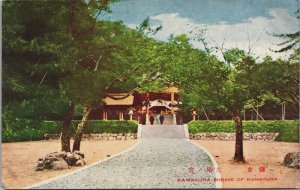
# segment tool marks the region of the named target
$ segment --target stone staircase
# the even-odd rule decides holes
[[[166,125],[139,125],[138,130],[138,138],[189,138],[188,130],[186,125],[170,125],[164,124]]]
[[[163,125],[174,125],[173,120],[173,115],[169,114],[168,115],[164,115],[164,120]]]

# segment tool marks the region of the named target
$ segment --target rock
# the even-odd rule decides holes
[[[69,152],[67,152],[67,157],[65,158],[65,162],[66,161],[68,165],[72,166],[75,165],[75,164],[77,160],[73,154]]]
[[[76,154],[80,155],[83,159],[84,157],[84,153],[81,152],[76,150],[77,151],[72,152],[75,154]]]
[[[67,152],[63,151],[61,151],[55,154],[56,156],[57,157],[65,159],[67,156]]]
[[[286,154],[286,156],[284,158],[283,165],[289,167],[300,169],[300,152],[292,152],[294,153],[290,153]]]
[[[81,159],[81,156],[77,154],[74,154],[75,159],[77,160]]]
[[[35,171],[43,171],[44,169],[42,166],[40,167],[36,167]]]
[[[37,167],[42,167],[44,162],[42,160],[38,160],[37,165]]]
[[[123,136],[122,135],[121,140],[126,140],[126,138],[127,137]]]
[[[81,159],[80,159],[76,161],[75,165],[76,167],[80,166],[84,166],[85,164],[85,162]]]
[[[55,157],[52,157],[53,162],[54,161],[57,161],[61,158],[59,157],[53,156]]]
[[[72,157],[74,155],[70,152],[67,152],[66,157]]]
[[[45,160],[43,164],[43,168],[46,169],[52,169],[54,164],[53,163],[54,161],[49,159],[45,159]]]
[[[117,135],[117,140],[121,140],[121,137],[123,137],[119,135],[118,137]]]
[[[45,140],[49,140],[49,138],[50,138],[48,134],[46,134],[48,133],[44,134],[44,138]]]
[[[52,169],[55,170],[57,170],[68,169],[69,167],[67,163],[64,159],[61,158],[60,160],[54,162],[53,165]]]

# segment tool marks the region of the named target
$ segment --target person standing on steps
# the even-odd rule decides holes
[[[155,118],[155,123],[158,125],[160,122],[160,115],[158,113]]]
[[[152,114],[149,119],[150,120],[150,124],[153,125],[154,121],[154,116]]]
[[[164,118],[163,114],[160,114],[159,118],[161,126],[163,124]]]

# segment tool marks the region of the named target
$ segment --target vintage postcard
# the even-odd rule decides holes
[[[1,90],[2,188],[7,189],[151,189],[292,188],[300,188],[299,113],[299,0],[73,0],[36,0],[20,1],[6,0],[1,2],[2,14],[2,58],[1,67],[2,75]]]

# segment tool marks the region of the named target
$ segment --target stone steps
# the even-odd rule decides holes
[[[137,132],[140,134],[140,138],[186,138],[184,127],[183,125],[168,125],[164,124],[166,125],[145,125],[139,126],[139,130],[141,131]]]

